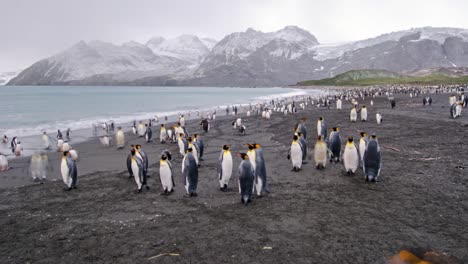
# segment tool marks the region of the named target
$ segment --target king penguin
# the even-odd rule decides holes
[[[345,147],[343,154],[343,160],[345,169],[348,175],[352,174],[353,176],[359,166],[359,156],[358,151],[354,143],[354,141],[353,137],[348,137],[348,140]]]
[[[322,136],[318,136],[317,139],[314,150],[314,158],[317,170],[318,169],[324,168],[326,167],[326,163],[328,158],[327,154],[328,150],[326,143],[323,141]]]
[[[134,193],[140,193],[142,190],[144,185],[148,189],[146,178],[144,172],[144,165],[142,159],[140,159],[137,155],[137,150],[132,148],[131,153],[131,162],[132,174],[134,175],[135,181],[137,185],[137,189]]]
[[[365,122],[366,120],[367,122],[367,115],[368,117],[367,109],[365,105],[363,105],[360,112],[362,113],[360,113],[361,115],[361,121]]]
[[[255,171],[249,159],[248,154],[244,153],[238,153],[242,160],[239,166],[238,171],[238,176],[239,192],[241,196],[241,202],[246,205],[252,201],[252,197],[254,188],[255,187],[254,183],[255,179]]]
[[[145,127],[142,122],[143,121],[140,121],[137,128],[137,132],[139,137],[144,137],[145,133]]]
[[[161,184],[163,188],[163,193],[160,194],[163,195],[169,195],[175,190],[173,189],[175,185],[173,175],[173,168],[168,156],[165,153],[161,155],[160,164],[160,171],[159,169],[160,174],[160,178]]]
[[[188,143],[183,133],[179,133],[178,135],[178,139],[179,153],[182,155],[180,156],[185,156],[186,151],[188,147]]]
[[[256,190],[257,196],[262,196],[263,191],[264,192],[269,193],[269,191],[267,187],[267,175],[265,162],[263,154],[263,150],[260,144],[254,143],[253,145],[255,149],[256,158],[255,159],[256,163],[255,174],[256,179],[255,177]]]
[[[76,189],[77,177],[77,168],[75,162],[71,158],[68,151],[64,151],[63,154],[61,162],[61,172],[63,180],[67,187],[63,190],[68,191],[74,189]]]
[[[378,113],[377,111],[376,118],[377,124],[379,124],[383,121],[382,116],[379,111]]]
[[[367,145],[366,151],[364,155],[363,164],[363,169],[366,181],[376,182],[381,170],[382,164],[380,147],[376,136],[372,135]]]
[[[45,150],[49,150],[51,147],[50,143],[50,139],[48,135],[46,134],[48,133],[44,131],[42,136],[43,146]]]
[[[163,144],[164,144],[168,136],[166,130],[165,125],[163,124],[159,125],[161,126],[160,131],[160,143]]]
[[[122,129],[122,127],[118,127],[118,129],[116,133],[116,139],[117,149],[121,149],[125,147],[125,137],[124,133]]]
[[[217,173],[221,191],[226,192],[228,188],[228,184],[232,174],[233,166],[233,162],[232,155],[230,151],[230,145],[224,145],[222,148],[218,161],[217,168]]]
[[[191,197],[197,196],[198,174],[198,167],[196,163],[195,158],[192,152],[192,148],[188,148],[182,162],[182,173],[184,185],[186,190],[187,194]]]
[[[129,153],[127,157],[126,163],[127,165],[127,169],[129,173],[129,178],[132,178],[133,177],[133,173],[132,169],[131,164],[132,153]],[[132,144],[130,149],[131,151],[135,149],[135,146],[133,145]]]
[[[292,171],[298,171],[300,170],[302,165],[303,149],[302,145],[298,142],[298,136],[294,134],[293,139],[293,140],[291,144],[288,156],[288,159],[290,159],[292,163],[293,168]]]
[[[192,153],[195,159],[197,166],[200,167],[199,158],[199,152],[198,145],[194,143],[192,137],[189,137],[187,138],[188,148],[192,148]]]
[[[143,173],[145,177],[145,181],[147,176],[148,177],[149,177],[147,173],[148,171],[149,161],[148,163],[148,158],[147,154],[143,151],[141,145],[136,145],[135,147],[136,151],[141,157],[141,158],[143,165]],[[146,184],[146,181],[143,183]]]
[[[366,132],[360,132],[361,137],[359,143],[359,155],[362,162],[364,155],[368,141],[368,137]]]
[[[324,120],[323,117],[319,117],[318,121],[317,122],[317,135],[323,136],[321,137],[324,139],[325,139],[327,135],[327,128]]]
[[[329,148],[331,152],[330,162],[332,162],[334,160],[336,163],[340,162],[341,150],[341,138],[339,132],[339,128],[335,127],[333,127],[329,139]]]
[[[146,127],[145,136],[146,142],[148,143],[152,142],[152,133],[153,133],[151,128],[150,126],[146,124],[145,127]]]
[[[302,135],[305,140],[307,139],[307,130],[305,125],[305,121],[308,119],[304,118],[301,118],[301,120],[297,125],[296,132],[298,132],[302,133]]]
[[[302,133],[300,132],[295,133],[297,134],[298,138],[298,142],[301,146],[302,152],[302,164],[306,164],[307,163],[306,160],[308,152],[307,146],[307,142]]]
[[[357,113],[356,106],[355,106],[351,109],[350,116],[350,121],[352,122],[356,122],[357,118]]]
[[[339,110],[343,109],[342,108],[342,100],[340,99],[339,98],[336,102],[336,108]]]

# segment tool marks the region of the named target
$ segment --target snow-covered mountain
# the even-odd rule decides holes
[[[333,76],[354,69],[383,69],[401,73],[436,67],[468,67],[468,30],[455,28],[438,28],[428,27],[388,33],[373,38],[352,42],[337,44],[322,44],[309,32],[296,26],[288,26],[275,32],[262,32],[250,28],[243,32],[238,32],[227,35],[220,41],[189,35],[184,35],[170,39],[155,36],[145,44],[130,42],[118,45],[97,41],[78,43],[69,49],[34,64],[11,80],[8,84],[102,84],[117,85],[121,84],[146,85],[183,85],[264,86],[289,84],[308,79],[318,79]]]
[[[17,71],[1,72],[0,73],[0,85],[4,85],[8,83],[8,82],[19,74],[22,70],[15,70]]]

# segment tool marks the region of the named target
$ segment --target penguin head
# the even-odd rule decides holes
[[[298,136],[296,135],[294,135],[293,138],[294,141],[297,141],[298,140]]]
[[[161,160],[165,161],[166,159],[167,161],[167,156],[163,154],[161,157]]]
[[[354,140],[352,136],[350,136],[349,138],[348,136],[348,141],[346,142],[350,143],[353,143]]]
[[[192,142],[192,137],[187,137],[187,141],[189,142]]]
[[[135,149],[131,149],[131,151],[130,151],[132,156],[134,156],[136,152],[136,150]]]
[[[255,148],[254,144],[247,144],[249,150],[251,150],[255,149]]]
[[[225,151],[229,150],[230,146],[231,145],[224,145],[223,147],[223,151],[224,149]]]
[[[323,117],[320,116],[318,120],[321,121],[323,121]]]
[[[149,126],[147,125],[149,124],[145,124],[145,127]]]
[[[322,141],[322,136],[320,135],[318,135],[317,138],[318,141]]]
[[[161,124],[161,127],[164,127],[164,124]]]
[[[176,124],[179,126],[181,126],[181,123],[179,122]]]
[[[367,135],[367,133],[363,131],[361,132],[360,133],[361,137],[366,137]]]
[[[191,153],[193,150],[190,146],[186,151],[186,153]]]
[[[260,144],[256,143],[253,144],[255,149],[258,149],[262,146]]]
[[[135,146],[137,150],[140,149],[141,149],[141,144],[140,146],[139,144]]]
[[[63,154],[64,158],[65,157],[69,155],[69,151],[64,151]]]
[[[48,133],[45,131],[44,130],[43,135],[46,135]],[[5,138],[5,135],[4,136]]]
[[[367,107],[364,105],[361,107],[364,109]]]
[[[242,158],[244,160],[248,160],[249,158],[249,156],[245,153],[238,153],[238,156]]]
[[[371,137],[373,139],[377,139],[377,136],[374,134],[372,134]]]
[[[337,127],[333,127],[332,130],[333,131],[337,132],[338,130],[339,132],[339,128]]]
[[[298,137],[302,137],[304,135],[300,132],[298,132],[296,133]]]

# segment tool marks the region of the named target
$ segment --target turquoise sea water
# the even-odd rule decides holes
[[[15,136],[22,136],[40,135],[43,131],[54,132],[58,129],[65,130],[69,127],[73,130],[85,128],[90,128],[92,123],[112,120],[117,123],[124,123],[136,120],[152,118],[157,115],[161,118],[166,115],[174,115],[181,112],[213,109],[217,106],[262,102],[273,98],[286,97],[305,94],[318,95],[319,91],[284,88],[232,88],[210,87],[106,87],[50,86],[2,86],[0,90],[0,135],[6,134],[11,138]]]

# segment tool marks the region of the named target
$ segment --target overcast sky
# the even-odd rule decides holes
[[[80,40],[88,41],[97,39],[118,44],[131,40],[144,43],[152,36],[174,37],[184,33],[213,38],[220,40],[227,34],[245,30],[250,27],[266,32],[278,30],[288,25],[296,25],[311,32],[322,43],[340,42],[363,39],[394,31],[425,26],[442,26],[468,28],[468,0],[362,0],[358,1],[344,0],[306,0],[302,1],[286,0],[280,1],[252,0],[89,0],[0,0],[0,72],[21,69],[29,66],[36,61],[54,54],[69,47]]]

